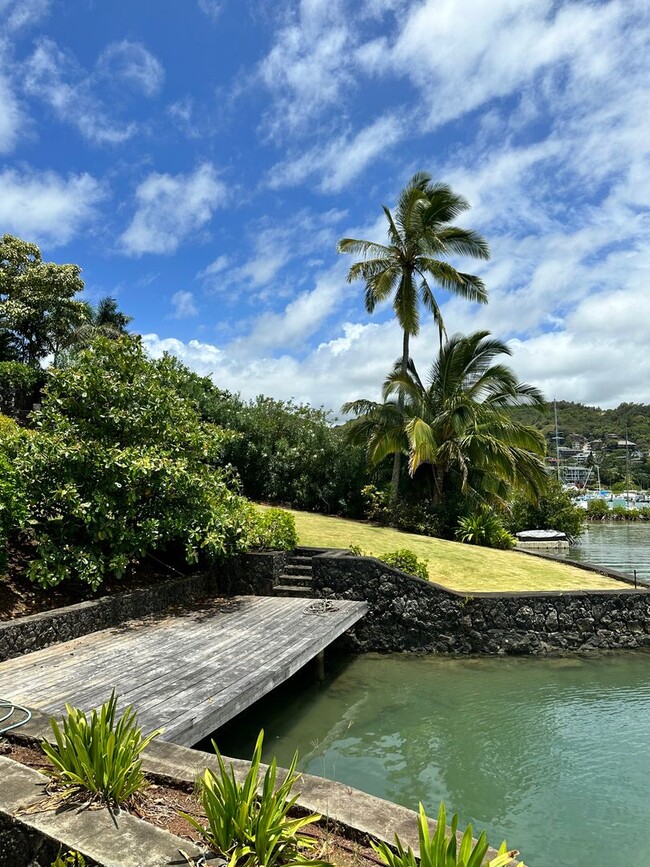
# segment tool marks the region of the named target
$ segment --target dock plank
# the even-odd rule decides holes
[[[184,745],[195,744],[302,668],[365,614],[368,605],[363,602],[339,601],[321,613],[314,613],[315,606],[303,598],[238,597],[214,608],[203,608],[137,621],[77,638],[0,664],[0,695],[55,715],[63,712],[66,701],[87,711],[103,703],[114,688],[118,694],[120,707],[133,704],[144,730],[165,727],[163,738]]]

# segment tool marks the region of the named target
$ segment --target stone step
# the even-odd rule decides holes
[[[298,565],[302,564],[307,565],[311,565],[313,558],[312,556],[303,554],[292,554],[287,558],[287,562],[292,563]]]
[[[310,563],[296,563],[291,561],[284,566],[285,574],[304,575],[312,575],[312,568]]]
[[[286,572],[280,576],[279,580],[282,585],[289,586],[297,586],[310,587],[312,584],[312,577],[309,575],[305,575],[287,574]]]
[[[312,590],[307,587],[280,585],[276,585],[274,588],[274,595],[279,597],[312,598]]]

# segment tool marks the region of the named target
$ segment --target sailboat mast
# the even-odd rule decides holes
[[[555,431],[556,458],[557,476],[559,483],[561,480],[560,466],[559,451],[559,440],[558,425],[557,404],[555,398],[554,400]]]

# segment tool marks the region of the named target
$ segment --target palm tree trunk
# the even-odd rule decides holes
[[[398,449],[394,455],[390,493],[390,498],[393,502],[397,500],[399,493],[399,485],[401,470],[401,464],[402,454]],[[409,360],[409,342],[410,336],[408,331],[404,330],[403,335],[402,365],[405,370]],[[401,412],[404,406],[404,396],[401,389],[398,396],[398,406]]]

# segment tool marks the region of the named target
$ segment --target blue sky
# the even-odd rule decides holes
[[[650,178],[649,18],[647,2],[551,2],[547,0],[274,0],[111,0],[0,0],[0,230],[40,243],[45,259],[81,264],[89,301],[114,294],[154,356],[169,350],[225,388],[250,396],[261,393],[337,408],[348,399],[373,396],[400,351],[401,338],[389,304],[368,317],[362,306],[362,286],[344,280],[350,260],[334,252],[340,236],[385,238],[382,204],[391,205],[415,170],[448,182],[473,205],[459,223],[480,230],[492,244],[492,261],[454,263],[484,276],[491,302],[483,309],[439,293],[448,333],[486,328],[510,342],[516,372],[552,397],[610,406],[624,400],[650,402],[649,204]],[[434,326],[426,319],[412,349],[417,364],[426,368],[438,346]]]

